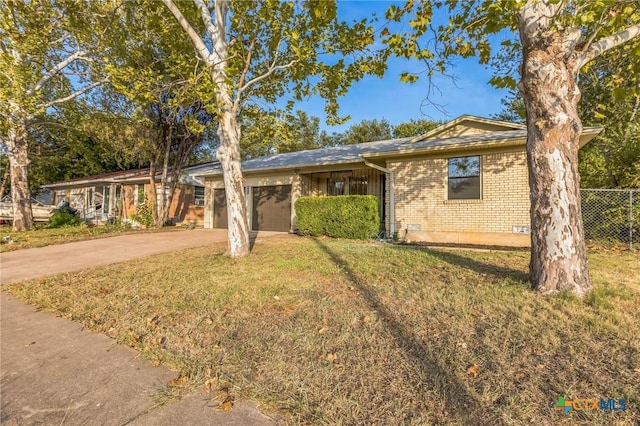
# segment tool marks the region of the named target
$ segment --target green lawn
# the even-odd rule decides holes
[[[4,243],[0,244],[0,252],[6,252],[29,248],[40,247],[56,244],[61,244],[65,243],[126,234],[142,232],[153,232],[158,230],[144,230],[128,228],[114,225],[108,225],[104,226],[84,226],[66,227],[50,229],[44,228],[21,232],[13,232],[10,227],[6,227],[0,228],[0,240],[4,240],[5,237],[10,236],[13,242],[9,244]]]
[[[162,397],[208,389],[213,399],[217,389],[226,388],[238,399],[253,399],[291,424],[542,424],[638,424],[640,388],[640,263],[637,252],[593,252],[589,258],[596,290],[584,301],[570,295],[543,298],[530,290],[526,281],[528,253],[435,250],[340,240],[284,237],[260,241],[247,259],[232,260],[224,256],[224,245],[172,253],[92,270],[11,286],[10,291],[32,304],[74,320],[140,350],[149,360],[181,371],[184,378],[167,387]],[[625,398],[629,409],[623,412],[573,411],[565,416],[553,407],[558,398]]]

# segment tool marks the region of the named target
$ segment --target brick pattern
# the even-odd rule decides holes
[[[512,226],[529,226],[529,192],[526,153],[523,151],[481,155],[481,200],[447,200],[447,159],[443,158],[390,162],[386,165],[395,173],[395,228],[402,235],[410,224],[419,224],[422,231],[512,233]]]

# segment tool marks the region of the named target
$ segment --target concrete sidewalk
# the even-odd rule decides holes
[[[4,292],[0,292],[0,423],[4,425],[60,424],[71,425],[267,425],[276,424],[275,420],[264,415],[252,403],[238,403],[228,413],[215,409],[208,394],[195,395],[161,406],[157,405],[157,394],[178,374],[164,367],[154,367],[149,361],[139,358],[136,350],[118,345],[107,336],[87,332],[78,323],[39,312]],[[122,236],[6,253],[0,256],[3,284],[70,271],[141,257],[160,252],[206,245],[225,240],[225,231],[186,230],[169,232]]]

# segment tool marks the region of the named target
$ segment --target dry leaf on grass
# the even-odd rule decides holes
[[[180,386],[186,383],[187,380],[186,377],[181,375],[176,379],[172,379],[169,383],[169,385],[173,387]]]
[[[320,334],[324,334],[328,329],[326,327],[322,327],[322,328],[318,330],[319,335]]]
[[[475,364],[472,364],[467,370],[467,374],[473,377],[473,378],[477,378],[479,374],[479,366]]]
[[[160,360],[157,359],[153,361],[153,366],[157,367],[158,366],[161,364]]]
[[[336,353],[329,353],[326,358],[328,360],[326,361],[332,362],[336,361],[338,357]]]
[[[221,405],[220,404],[220,409],[224,411],[229,411],[233,407],[233,403],[232,400],[228,399],[224,401],[223,401]]]
[[[229,388],[225,387],[220,389],[217,395],[214,399],[219,402],[216,408],[225,411],[230,411],[233,406],[234,397],[230,394],[228,389]]]

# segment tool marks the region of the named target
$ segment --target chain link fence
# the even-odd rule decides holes
[[[594,244],[617,245],[624,245],[630,248],[640,248],[640,190],[636,189],[630,190],[608,189],[581,189],[581,201],[585,234],[588,243]]]

